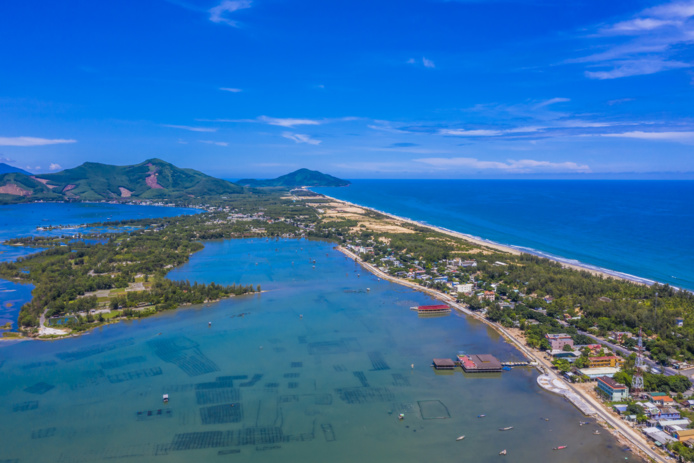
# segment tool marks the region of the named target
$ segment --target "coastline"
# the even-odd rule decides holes
[[[558,263],[564,268],[588,272],[593,275],[605,278],[612,278],[637,284],[649,286],[657,283],[662,284],[653,280],[595,266],[571,259],[564,258],[533,249],[519,246],[507,245],[499,243],[479,237],[455,231],[397,215],[366,206],[335,198],[322,193],[316,193],[330,200],[351,207],[359,208],[377,213],[402,222],[417,226],[424,227],[437,232],[464,240],[476,245],[515,255],[519,255],[523,253],[545,258]],[[683,289],[681,288],[670,286],[678,291]]]
[[[537,380],[538,385],[545,390],[562,396],[578,409],[583,415],[595,417],[597,423],[613,435],[623,444],[628,446],[631,451],[647,460],[665,463],[667,459],[649,449],[649,443],[639,434],[619,419],[615,419],[606,408],[586,391],[567,383],[556,375],[551,368],[551,364],[542,358],[542,353],[525,345],[523,341],[503,327],[468,309],[463,305],[455,302],[453,297],[433,289],[423,287],[405,280],[387,274],[370,264],[361,260],[355,253],[338,245],[334,248],[379,278],[407,287],[413,290],[426,293],[436,299],[448,304],[457,311],[489,326],[502,336],[507,342],[517,348],[531,362],[530,366],[537,369],[540,374]],[[549,387],[545,387],[540,379],[544,377],[548,379]],[[560,384],[564,387],[559,388],[556,384]]]

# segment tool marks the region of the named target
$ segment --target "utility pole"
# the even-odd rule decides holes
[[[642,354],[643,345],[642,338],[642,332],[640,327],[639,333],[638,344],[637,356],[635,366],[635,372],[632,379],[632,394],[637,395],[644,390],[643,376],[643,366],[644,364]]]

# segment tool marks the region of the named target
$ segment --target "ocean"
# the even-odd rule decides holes
[[[409,307],[434,302],[426,295],[375,277],[323,241],[246,239],[208,242],[187,264],[170,272],[169,278],[202,282],[260,284],[265,292],[198,306],[184,307],[146,319],[107,326],[80,337],[51,342],[0,342],[0,392],[4,403],[0,421],[0,461],[73,463],[105,461],[214,462],[231,460],[249,462],[303,461],[308,463],[370,461],[406,463],[412,462],[499,461],[499,451],[507,449],[509,461],[641,461],[624,450],[609,432],[593,435],[596,425],[565,400],[538,387],[535,369],[521,368],[494,374],[436,373],[430,366],[433,358],[452,358],[460,351],[491,354],[508,361],[521,359],[520,353],[485,324],[455,313],[442,318],[420,318]],[[162,394],[169,394],[169,404],[162,403]],[[568,447],[560,452],[551,450],[561,444]],[[503,433],[497,429],[510,426],[514,429]]]
[[[492,241],[544,256],[628,275],[639,281],[655,281],[694,291],[694,181],[466,180],[355,180],[351,186],[344,188],[313,188],[316,192],[396,215]]]

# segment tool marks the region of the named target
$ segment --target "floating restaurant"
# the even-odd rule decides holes
[[[417,311],[420,316],[424,316],[445,315],[451,313],[451,309],[449,305],[442,304],[438,305],[417,306],[409,308],[414,311]]]
[[[478,373],[501,372],[503,368],[501,362],[495,357],[490,354],[471,354],[469,355],[459,355],[460,364],[464,371],[470,373]]]

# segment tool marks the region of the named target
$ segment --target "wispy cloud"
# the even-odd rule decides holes
[[[285,132],[281,134],[285,138],[292,140],[297,143],[304,143],[314,145],[319,145],[322,141],[311,138],[309,135],[303,134],[297,134],[289,132]]]
[[[228,146],[228,142],[223,142],[207,140],[198,140],[198,142],[206,144],[216,145],[217,146],[221,146],[225,147]]]
[[[181,125],[161,124],[162,127],[173,128],[190,131],[195,132],[209,132],[209,133],[218,131],[217,130],[217,128],[212,128],[198,127]]]
[[[427,68],[435,68],[435,64],[432,60],[425,58],[427,57],[422,57],[421,60],[422,61],[414,59],[416,58],[411,58],[406,61],[407,64],[410,64],[415,65],[420,63],[421,61],[421,65]]]
[[[634,131],[629,132],[617,133],[609,133],[601,134],[601,136],[607,137],[624,138],[628,138],[644,140],[665,141],[672,141],[676,142],[689,141],[694,141],[694,131],[668,131],[656,132]]]
[[[265,116],[259,116],[257,121],[271,125],[285,127],[292,127],[300,125],[317,125],[321,124],[321,121],[309,119],[287,118],[277,118]]]
[[[554,104],[567,102],[572,101],[568,98],[556,97],[541,102],[535,105],[535,109],[537,109],[552,105]]]
[[[454,129],[441,129],[437,132],[441,135],[452,136],[477,137],[485,137],[502,135],[505,132],[498,130],[492,130],[480,129],[476,130]]]
[[[239,93],[243,91],[242,89],[238,88],[223,87],[219,90],[234,93]]]
[[[78,140],[70,139],[49,139],[33,137],[0,137],[0,146],[19,146],[23,147],[48,145],[57,144],[76,143]]]
[[[598,42],[604,51],[565,61],[569,63],[588,63],[592,68],[585,71],[587,78],[603,80],[650,74],[691,67],[691,63],[680,57],[682,47],[694,43],[694,24],[691,20],[694,15],[694,0],[671,2],[643,10],[631,18],[599,27],[589,39]]]
[[[474,158],[462,157],[457,157],[453,158],[427,158],[415,159],[414,161],[426,164],[433,167],[442,168],[478,169],[483,170],[499,170],[508,172],[519,173],[562,172],[590,172],[589,166],[584,164],[580,164],[573,162],[560,162],[540,161],[527,159],[521,160],[507,160],[506,162],[494,161],[485,161]]]
[[[238,21],[233,20],[228,17],[229,14],[242,9],[246,9],[251,7],[251,1],[247,0],[224,0],[218,5],[209,10],[210,15],[209,19],[213,22],[226,24],[237,28],[239,25]]]
[[[62,170],[62,166],[60,164],[56,163],[51,163],[49,166],[49,170],[52,171],[57,171]]]

